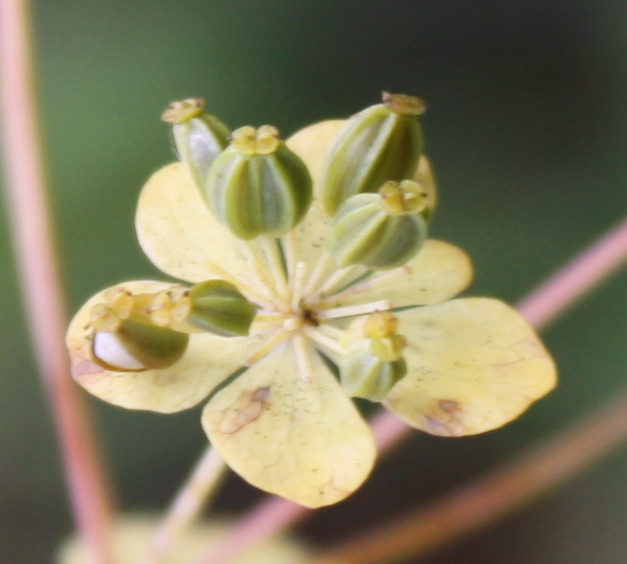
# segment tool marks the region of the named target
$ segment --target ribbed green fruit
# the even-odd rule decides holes
[[[93,339],[92,351],[97,362],[106,368],[118,371],[140,371],[148,369],[161,369],[172,365],[179,360],[186,350],[189,338],[187,334],[129,319],[121,321],[116,331],[112,332],[96,332]]]
[[[405,178],[412,178],[416,172],[423,145],[421,126],[416,116],[424,111],[424,103],[420,99],[403,95],[383,93],[383,103],[369,107],[349,119],[332,147],[323,177],[322,185],[324,206],[328,213],[333,215],[337,210],[351,195],[376,191],[385,181],[391,180],[398,181]]]
[[[204,100],[200,99],[189,99],[171,103],[162,116],[163,120],[172,124],[172,133],[177,152],[181,161],[187,164],[198,186],[202,186],[208,170],[215,159],[228,145],[230,130],[224,123],[214,116],[203,112]]]
[[[206,201],[218,220],[225,224],[237,237],[248,240],[264,234],[277,237],[287,232],[302,219],[311,202],[312,182],[308,170],[299,157],[289,150],[285,144],[278,139],[278,132],[269,126],[265,126],[256,131],[252,128],[242,128],[233,133],[233,143],[217,158],[209,169],[204,188]],[[268,130],[276,131],[274,139],[268,134]]]
[[[363,339],[355,343],[342,357],[340,364],[340,381],[343,389],[349,396],[367,399],[374,402],[378,402],[384,399],[392,388],[406,373],[406,365],[402,356],[396,360],[384,360],[372,351],[372,345],[385,339]]]
[[[396,214],[390,211],[380,194],[359,194],[349,198],[341,207],[334,218],[329,239],[330,251],[339,267],[358,264],[377,269],[392,268],[403,264],[414,256],[427,238],[427,223],[421,213],[404,213]]]
[[[239,336],[248,335],[251,324],[257,312],[256,307],[245,298],[233,284],[220,280],[211,280],[194,285],[190,290],[189,295],[191,306],[187,321],[193,325],[213,333],[224,336]]]

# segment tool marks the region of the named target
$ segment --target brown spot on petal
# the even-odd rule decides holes
[[[440,400],[439,403],[440,408],[444,411],[448,413],[455,412],[453,411],[458,411],[460,408],[458,402],[451,400]]]
[[[463,418],[463,410],[459,402],[452,400],[441,399],[433,406],[431,415],[424,416],[428,427],[426,430],[432,434],[440,436],[449,436],[454,437],[466,434],[466,430]]]
[[[219,432],[226,434],[232,434],[237,432],[253,421],[260,417],[271,394],[271,387],[263,387],[251,392],[247,391],[242,392],[229,408],[224,411],[223,417],[219,424],[218,428]]]

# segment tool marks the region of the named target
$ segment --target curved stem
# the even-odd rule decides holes
[[[627,218],[625,218],[603,237],[588,248],[547,280],[519,302],[518,309],[527,320],[536,327],[543,327],[554,319],[584,294],[591,290],[627,261]]]
[[[536,328],[540,328],[557,318],[570,305],[619,268],[627,257],[627,217],[620,224],[575,258],[521,302],[518,309]],[[244,517],[219,545],[214,547],[201,564],[210,564],[218,562],[228,562],[227,556],[221,559],[215,555],[228,555],[229,559],[245,551],[269,535],[274,534],[303,519],[308,513],[307,509],[280,498],[268,498]],[[411,429],[390,412],[383,411],[374,416],[372,426],[381,453],[389,451],[408,435]],[[560,299],[556,307],[553,300],[557,291],[567,293],[568,299]],[[448,538],[454,538],[458,532],[452,527],[448,527]],[[601,455],[591,455],[584,463],[591,464]],[[612,433],[608,428],[607,433],[609,439]],[[617,442],[608,443],[608,449]],[[504,508],[509,500],[503,500]]]
[[[417,558],[448,542],[480,528],[532,501],[547,491],[587,468],[627,439],[627,393],[589,416],[552,437],[525,451],[497,470],[491,471],[444,496],[428,506],[420,508],[406,517],[364,532],[326,552],[322,558],[349,564],[377,564],[381,562],[392,564],[409,556]]]
[[[6,182],[12,230],[22,289],[27,307],[27,316],[39,369],[53,414],[62,453],[68,487],[77,526],[91,555],[91,562],[101,564],[109,562],[110,497],[92,429],[77,389],[70,377],[64,342],[66,321],[60,279],[56,265],[53,230],[47,204],[45,177],[41,157],[32,71],[31,43],[27,2],[20,0],[4,0],[0,5],[0,38],[1,62],[0,91]]]
[[[227,466],[217,450],[208,446],[188,479],[181,488],[174,499],[168,511],[162,519],[152,540],[148,553],[144,559],[142,564],[159,564],[167,557],[181,532],[194,520],[203,507],[212,499],[223,479]]]

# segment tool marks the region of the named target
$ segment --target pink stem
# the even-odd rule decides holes
[[[523,316],[533,325],[537,328],[543,327],[564,311],[576,300],[589,291],[621,266],[627,259],[627,217],[609,232],[519,302],[518,309]]]
[[[358,534],[354,537],[325,552],[321,557],[324,562],[331,561],[346,564],[363,564],[392,563],[410,556],[416,559],[456,538],[479,529],[538,497],[560,483],[575,475],[624,442],[627,437],[627,394],[624,394],[587,417],[550,438],[541,442],[500,467],[472,480],[425,507],[420,508],[406,517]]]
[[[94,438],[84,406],[71,379],[64,345],[65,311],[55,254],[53,231],[49,214],[37,123],[27,2],[20,0],[2,0],[0,7],[0,84],[0,96],[7,193],[13,235],[22,289],[27,307],[27,316],[39,369],[52,410],[64,461],[67,482],[78,528],[91,550],[93,563],[104,564],[110,561],[108,536],[110,516],[109,497]]]
[[[538,329],[552,321],[570,305],[619,268],[627,258],[627,218],[542,284],[519,304],[518,310]],[[302,519],[309,513],[307,509],[281,498],[268,498],[251,511],[199,564],[221,564],[228,561],[268,536],[276,533]],[[382,411],[373,416],[372,427],[380,452],[388,452],[413,430],[390,412]]]

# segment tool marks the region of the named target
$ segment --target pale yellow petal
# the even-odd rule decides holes
[[[454,296],[466,288],[472,279],[472,266],[466,253],[454,245],[439,240],[428,240],[415,257],[405,265],[396,269],[375,273],[365,281],[342,293],[342,299],[335,302],[339,306],[371,302],[384,299],[391,300],[394,307],[400,307],[441,303]],[[377,283],[380,279],[383,283]]]
[[[233,282],[246,294],[246,288],[237,283],[237,279],[245,284],[255,284],[244,242],[238,239],[212,216],[184,163],[173,163],[162,168],[151,176],[141,192],[136,215],[136,230],[141,247],[153,263],[162,271],[174,277],[193,282],[198,282],[212,278],[226,278]]]
[[[347,120],[327,120],[304,128],[292,135],[286,142],[287,146],[303,160],[307,167],[313,180],[314,197],[315,201],[320,199],[321,181],[325,163],[334,140],[344,125]]]
[[[336,380],[315,352],[308,356],[312,375],[310,381],[305,381],[298,372],[295,354],[290,343],[285,342],[210,400],[203,413],[203,425],[212,443],[221,453],[231,468],[256,487],[281,496],[308,507],[316,507],[337,503],[358,488],[370,472],[375,456],[375,446],[371,432],[352,403],[342,392]]]
[[[456,436],[477,434],[497,428],[516,418],[535,401],[550,391],[556,384],[556,369],[550,356],[528,323],[514,310],[500,301],[486,298],[472,298],[451,301],[437,306],[429,306],[399,313],[401,333],[409,339],[405,355],[408,373],[391,391],[383,404],[412,426],[435,435]]]
[[[86,329],[92,307],[102,301],[105,290],[92,297],[76,314],[68,329],[66,343],[71,357],[72,375],[77,382],[92,394],[103,400],[120,407],[169,413],[180,411],[192,407],[207,397],[212,390],[241,366],[249,355],[261,345],[260,337],[225,338],[203,333],[191,335],[188,347],[182,358],[170,367],[163,369],[155,369],[138,372],[117,372],[105,369],[94,361],[89,335]],[[172,285],[159,282],[137,281],[120,285],[130,291],[140,293],[156,292]]]
[[[424,191],[426,204],[428,209],[433,211],[436,208],[438,200],[438,193],[434,175],[430,161],[426,155],[422,155],[419,161],[418,168],[414,176],[414,180],[418,181]]]
[[[306,277],[310,276],[315,266],[322,260],[326,262],[323,274],[327,275],[335,266],[330,256],[325,252],[327,247],[326,238],[329,230],[330,218],[323,209],[320,197],[322,169],[333,140],[343,125],[345,120],[329,120],[306,127],[293,135],[286,141],[287,146],[302,159],[311,174],[313,182],[313,198],[312,203],[305,217],[290,233],[283,237],[283,244],[288,252],[288,261],[290,256],[294,256],[298,260],[308,263]]]

